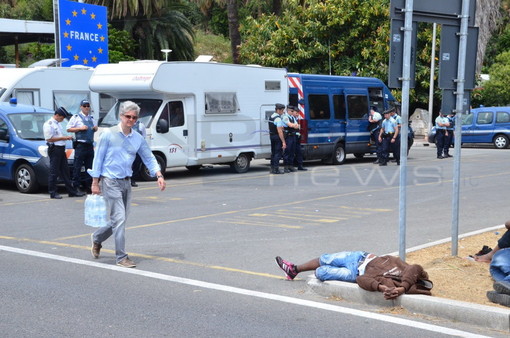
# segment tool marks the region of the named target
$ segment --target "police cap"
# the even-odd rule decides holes
[[[285,109],[285,105],[278,103],[275,105],[275,109]]]
[[[297,108],[296,107],[292,105],[288,105],[287,108],[287,110],[290,110],[297,111]]]
[[[55,114],[62,115],[60,116],[67,117],[69,114],[65,108],[63,107],[59,107],[55,112]]]

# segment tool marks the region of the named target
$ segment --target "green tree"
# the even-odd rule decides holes
[[[489,69],[490,80],[486,81],[483,85],[483,89],[479,92],[481,97],[479,101],[488,106],[502,106],[510,104],[510,85],[509,81],[510,77],[510,49],[509,51],[505,51],[498,55],[494,64]]]
[[[117,63],[121,61],[131,61],[135,60],[136,43],[130,35],[129,33],[123,30],[118,30],[114,28],[109,24],[108,27],[109,32],[108,43],[109,63]]]

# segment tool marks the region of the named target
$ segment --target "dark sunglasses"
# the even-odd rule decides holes
[[[128,119],[135,120],[139,119],[138,118],[138,116],[128,115],[122,115]]]
[[[83,107],[88,108],[90,108],[90,105],[83,105]]]

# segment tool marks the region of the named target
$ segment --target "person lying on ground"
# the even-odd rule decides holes
[[[431,295],[432,283],[428,278],[427,272],[419,265],[411,265],[394,256],[378,256],[362,251],[345,251],[331,254],[324,254],[305,263],[297,265],[282,259],[279,255],[275,259],[277,264],[285,273],[287,279],[292,280],[301,272],[315,270],[315,277],[321,281],[334,280],[356,283],[362,288],[368,291],[378,291],[383,293],[385,299],[394,299],[405,293]]]
[[[476,255],[473,257],[475,261],[481,262],[485,262],[489,263],[492,261],[493,257],[497,251],[498,252],[500,249],[509,248],[510,246],[510,220],[509,220],[505,222],[505,224],[506,229],[508,229],[498,241],[498,244],[489,253],[482,255]]]

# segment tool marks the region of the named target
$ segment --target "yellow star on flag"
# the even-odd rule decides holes
[[[98,53],[102,54],[103,53],[103,49],[101,48],[99,48],[98,51]]]
[[[75,61],[78,61],[79,59],[79,57],[76,53],[73,57]]]
[[[93,12],[90,16],[93,21],[96,17],[96,16]]]
[[[84,7],[81,11],[82,15],[84,15],[88,12],[87,11]]]
[[[102,29],[102,24],[98,23],[100,24],[97,24],[97,28],[99,29]]]
[[[66,39],[67,38],[69,37],[69,33],[68,32],[64,32],[63,35]]]
[[[73,17],[76,17],[78,13],[78,11],[77,13],[75,9],[73,12],[72,10]]]
[[[66,21],[65,19],[66,25],[71,25],[71,20],[70,19],[66,19]]]
[[[103,36],[100,37],[101,42],[104,42],[105,41],[105,37]]]
[[[68,51],[71,51],[72,50],[72,46],[68,44],[66,47]]]
[[[83,59],[83,63],[86,64],[88,64],[88,60],[87,59]]]
[[[94,62],[97,62],[97,57],[93,56],[95,57],[92,57],[92,61]]]

